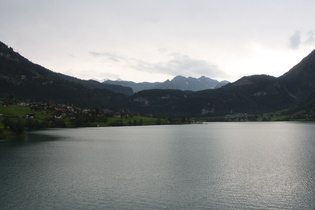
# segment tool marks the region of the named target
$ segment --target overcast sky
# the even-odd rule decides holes
[[[0,0],[0,40],[28,59],[51,70],[84,79],[104,80],[105,79],[138,81],[162,81],[172,78],[177,75],[199,77],[203,75],[214,79],[234,81],[245,75],[266,74],[279,77],[315,49],[315,0],[309,0],[87,0]]]

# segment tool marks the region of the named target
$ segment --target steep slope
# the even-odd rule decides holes
[[[302,101],[306,99],[312,94],[315,92],[315,50],[313,50],[308,56],[304,58],[301,62],[296,65],[286,73],[280,77],[278,78],[283,81],[284,81],[287,85],[290,91],[296,96],[297,100]]]
[[[91,90],[78,83],[68,81],[63,79],[57,74],[43,67],[31,62],[17,53],[13,51],[13,49],[0,42],[0,97],[13,96],[25,99],[44,100],[51,100],[62,103],[71,103],[82,106],[94,106],[112,108],[120,107],[127,101],[126,97],[121,94],[116,94],[111,91],[103,89],[97,89]]]
[[[296,100],[295,106],[291,107],[287,110],[287,114],[297,115],[301,115],[301,113],[304,113],[304,117],[313,116],[315,115],[315,49],[309,55],[304,58],[301,62],[296,65],[286,73],[278,78],[281,80],[287,85],[288,89],[292,94]]]

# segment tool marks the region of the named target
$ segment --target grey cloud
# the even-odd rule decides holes
[[[305,42],[307,44],[311,44],[315,42],[315,31],[311,30],[309,30],[307,34],[307,38]]]
[[[105,56],[104,55],[104,53],[94,52],[90,52],[89,54],[95,57]]]
[[[306,32],[307,31],[296,30],[292,35],[289,40],[290,42],[290,48],[293,49],[297,49],[302,45],[307,45],[314,44],[315,42],[315,32],[314,30],[310,30]]]
[[[299,45],[300,47],[301,41],[301,32],[298,30],[294,32],[292,36],[291,36],[289,40],[290,42],[290,47],[293,49],[298,49]]]
[[[151,18],[148,20],[156,24],[160,22],[160,19],[158,18]]]
[[[105,52],[90,52],[89,54],[93,56],[94,57],[105,57],[110,60],[114,62],[119,62],[123,59],[122,56],[117,55],[117,54]]]
[[[104,78],[100,81],[113,80],[121,80],[120,76],[118,74],[114,74],[102,72],[101,74],[100,72],[99,78]]]
[[[179,75],[188,76],[199,76],[203,75],[213,77],[219,77],[226,76],[226,73],[222,71],[215,65],[203,60],[197,59],[193,59],[186,55],[178,54],[172,54],[172,59],[166,62],[151,63],[140,61],[133,67],[138,70],[152,72],[167,74],[175,76]]]

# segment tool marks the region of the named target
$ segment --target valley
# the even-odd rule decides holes
[[[106,81],[102,83],[94,80],[84,80],[54,72],[28,60],[3,43],[0,43],[0,95],[1,103],[0,115],[3,129],[9,127],[4,121],[12,114],[6,110],[13,106],[15,110],[13,116],[19,115],[20,110],[25,110],[18,103],[31,103],[54,104],[55,108],[48,112],[41,110],[34,117],[38,127],[64,127],[87,126],[135,125],[181,123],[187,123],[199,121],[259,121],[292,120],[315,120],[315,50],[308,55],[300,62],[280,77],[275,77],[267,75],[254,75],[243,77],[232,83],[225,81],[219,81],[204,77],[196,78],[179,76],[161,83],[138,83],[122,81]],[[77,112],[68,114],[56,109],[57,106],[71,107]],[[50,119],[54,115],[54,123],[50,124],[42,119]],[[23,118],[22,126],[31,128]],[[88,114],[84,115],[84,110],[89,110]],[[98,118],[102,113],[106,118]],[[8,107],[7,101],[13,101]],[[95,118],[87,120],[91,115]],[[24,118],[27,113],[23,112]]]

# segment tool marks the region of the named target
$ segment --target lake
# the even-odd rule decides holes
[[[22,137],[0,144],[0,209],[315,209],[315,123],[299,122],[245,122],[243,123],[212,123],[184,125],[90,128],[64,129],[53,129],[31,132]]]

